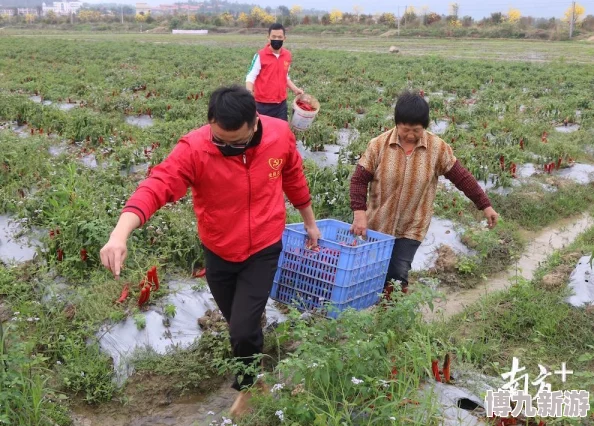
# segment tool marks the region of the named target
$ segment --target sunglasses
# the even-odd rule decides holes
[[[227,143],[217,138],[213,135],[212,131],[211,129],[210,134],[211,142],[216,146],[220,147],[224,147],[228,146],[232,148],[241,149],[242,149],[246,148],[253,138],[254,136],[254,132],[252,131],[249,137],[249,138],[242,142],[232,143]]]

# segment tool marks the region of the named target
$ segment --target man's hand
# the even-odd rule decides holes
[[[100,257],[103,265],[112,272],[117,279],[119,278],[122,267],[127,255],[126,237],[125,239],[117,235],[112,235],[107,243],[100,251]]]
[[[296,96],[306,93],[301,88],[297,88],[297,86],[293,91],[293,92]]]
[[[484,215],[487,220],[488,225],[489,229],[491,229],[495,227],[497,223],[498,217],[499,216],[497,212],[491,207],[488,207],[484,209]]]
[[[313,224],[309,226],[305,226],[305,229],[307,233],[309,238],[308,243],[311,247],[317,247],[318,245],[318,240],[322,238],[321,232],[320,231],[315,222]]]
[[[366,212],[363,210],[355,210],[354,213],[354,218],[353,223],[351,227],[351,232],[356,236],[360,236],[365,237],[367,229],[367,221]]]

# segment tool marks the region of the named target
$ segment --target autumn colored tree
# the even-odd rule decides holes
[[[571,24],[573,19],[573,25],[576,26],[580,24],[584,20],[585,14],[585,8],[581,5],[575,2],[575,6],[570,6],[565,12],[562,21]]]
[[[343,14],[340,10],[336,9],[334,9],[330,12],[329,17],[330,23],[335,24],[339,23],[341,22],[343,18]]]
[[[507,17],[508,22],[512,23],[514,24],[519,22],[521,18],[521,13],[519,9],[510,8],[508,12]]]
[[[378,20],[379,23],[393,27],[396,25],[396,16],[392,13],[385,13],[381,14]]]

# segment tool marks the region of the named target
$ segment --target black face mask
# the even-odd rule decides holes
[[[271,40],[270,42],[271,48],[275,50],[279,50],[283,45],[283,40]]]
[[[260,144],[262,136],[262,129],[261,122],[259,122],[258,127],[251,140],[244,146],[240,148],[234,147],[230,145],[221,146],[217,145],[216,146],[222,154],[222,155],[226,157],[231,156],[236,156],[244,154],[247,149],[254,147]]]
[[[217,146],[217,147],[222,154],[226,157],[231,156],[236,156],[244,154],[247,149],[248,149],[249,145],[249,144],[246,146],[241,148],[237,148],[233,147],[230,145],[221,146]]]

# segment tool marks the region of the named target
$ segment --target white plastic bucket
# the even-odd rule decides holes
[[[291,123],[292,128],[296,130],[303,131],[309,128],[320,109],[320,103],[312,96],[307,94],[298,95],[294,100],[293,105],[293,114],[292,118]],[[305,111],[298,107],[297,102],[298,100],[302,100],[307,102],[312,105],[315,109],[315,111]]]

